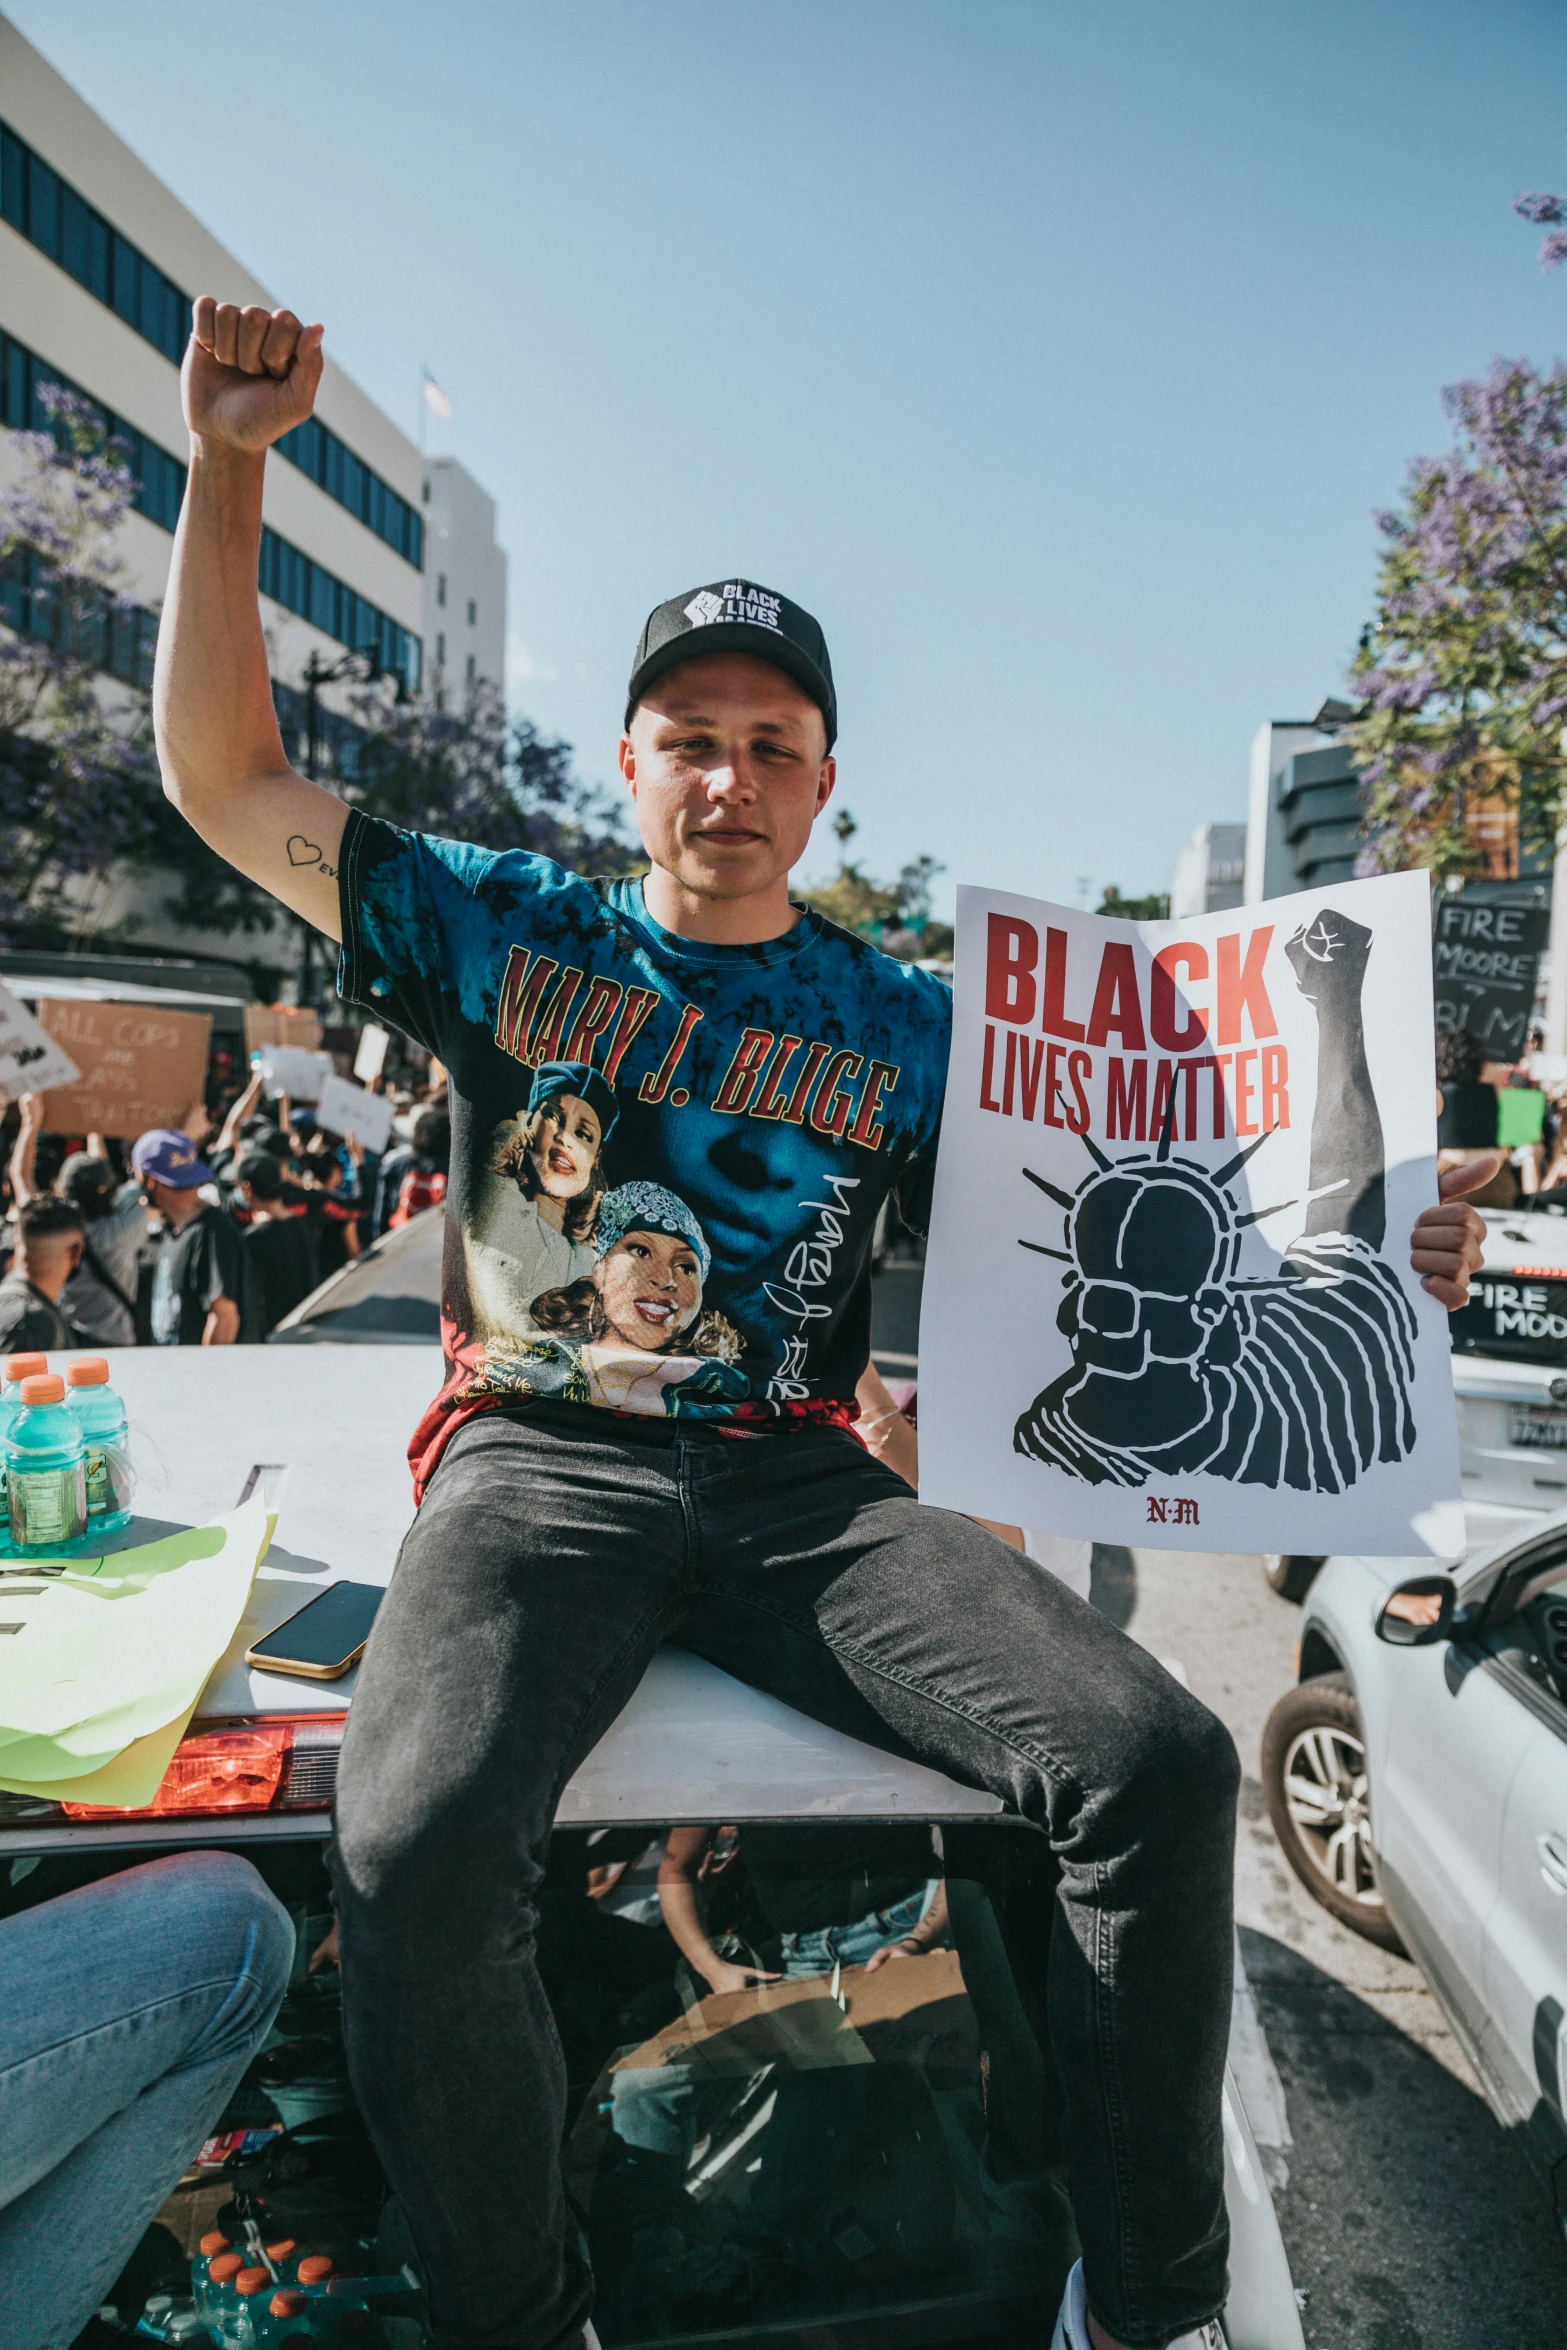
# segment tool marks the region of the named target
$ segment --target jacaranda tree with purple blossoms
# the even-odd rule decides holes
[[[0,493],[0,859],[0,934],[13,944],[74,943],[94,927],[110,874],[149,846],[159,796],[148,705],[136,647],[144,618],[126,592],[116,533],[135,496],[135,480],[88,402],[56,385],[39,393],[54,429],[10,436],[10,477]],[[127,673],[124,683],[104,674],[116,667]]]
[[[1484,379],[1450,385],[1442,398],[1455,429],[1454,447],[1446,455],[1415,460],[1401,507],[1376,517],[1385,542],[1376,607],[1352,672],[1363,710],[1348,739],[1369,793],[1363,871],[1422,865],[1459,874],[1478,862],[1477,841],[1465,818],[1481,800],[1517,808],[1523,838],[1551,842],[1565,812],[1563,730],[1567,723],[1567,366],[1540,375],[1523,361],[1498,360]]]

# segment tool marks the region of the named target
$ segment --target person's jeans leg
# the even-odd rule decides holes
[[[270,2027],[289,1981],[295,1939],[288,1916],[246,1861],[224,1853],[193,1853],[144,1864],[0,1922],[0,2350],[65,2350],[103,2298],[135,2244],[199,2146]]]
[[[591,2279],[569,2235],[558,2161],[566,2081],[556,2028],[536,1967],[537,1900],[555,1808],[566,1779],[632,1693],[675,1606],[687,1548],[671,1428],[595,1430],[589,1413],[545,1405],[521,1419],[487,1415],[457,1433],[410,1533],[368,1645],[342,1756],[332,1858],[341,1927],[345,2031],[351,2078],[426,2270],[432,2328],[443,2350],[546,2350],[575,2341],[591,2308]]]
[[[1125,2343],[1154,2350],[1223,2307],[1227,2241],[1220,2097],[1231,2000],[1234,1813],[1239,1767],[1226,1729],[1152,1658],[1047,1573],[967,1519],[921,1506],[903,1482],[871,1461],[853,1439],[825,1431],[742,1447],[690,1444],[689,1471],[699,1550],[698,1585],[673,1637],[823,1721],[988,1790],[1049,1835],[1062,1872],[1049,1967],[1051,2041],[1065,2089],[1069,2176],[1094,2314]]]

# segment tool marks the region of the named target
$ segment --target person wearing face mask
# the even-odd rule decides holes
[[[44,1352],[88,1345],[89,1340],[60,1305],[61,1294],[82,1260],[85,1232],[81,1211],[68,1199],[44,1194],[31,1197],[18,1212],[16,1249],[10,1270],[0,1285],[0,1357],[19,1352]]]
[[[561,1289],[592,1273],[596,1260],[591,1238],[605,1183],[601,1156],[618,1116],[614,1094],[602,1076],[584,1063],[551,1060],[534,1071],[527,1107],[513,1127],[500,1130],[491,1168],[482,1181],[466,1248],[471,1298],[478,1329],[493,1343],[535,1329],[529,1302],[546,1290]]]

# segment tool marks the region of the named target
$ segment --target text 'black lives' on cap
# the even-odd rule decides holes
[[[629,684],[625,724],[629,727],[635,706],[654,681],[684,660],[708,653],[739,652],[767,661],[793,678],[819,707],[824,717],[829,751],[837,735],[837,707],[830,662],[823,632],[813,616],[787,598],[749,581],[732,579],[691,590],[656,607],[643,628]]]

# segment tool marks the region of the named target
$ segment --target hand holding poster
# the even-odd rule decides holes
[[[976,1515],[1109,1542],[1209,1549],[1453,1554],[1464,1544],[1446,1314],[1409,1267],[1409,1235],[1417,1215],[1436,1200],[1428,881],[1411,874],[1353,883],[1178,922],[1128,924],[978,888],[959,890],[954,1030],[921,1323],[921,1498]]]

